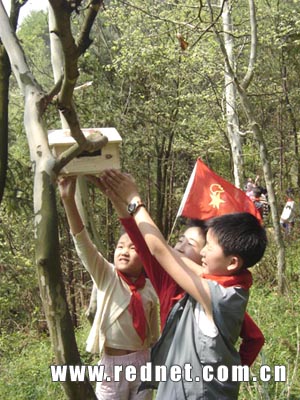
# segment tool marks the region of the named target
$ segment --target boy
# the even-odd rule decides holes
[[[91,275],[97,286],[97,312],[87,342],[87,351],[100,354],[104,353],[100,363],[105,366],[105,373],[112,379],[97,383],[96,390],[97,397],[102,400],[110,399],[115,400],[152,399],[152,394],[150,390],[136,394],[140,381],[129,382],[125,380],[122,372],[120,381],[114,381],[114,365],[123,366],[134,365],[138,372],[140,366],[145,364],[149,359],[149,348],[156,340],[158,336],[158,325],[157,298],[153,288],[148,279],[145,278],[141,261],[136,252],[133,244],[127,234],[122,234],[117,244],[114,255],[114,265],[110,264],[98,251],[91,241],[83,224],[74,199],[76,183],[75,178],[62,178],[59,183],[60,192],[77,252],[86,269]]]
[[[253,280],[248,269],[260,260],[264,253],[267,241],[266,232],[255,217],[247,213],[228,214],[211,220],[208,224],[207,241],[201,252],[202,258],[202,269],[196,274],[197,266],[190,260],[182,257],[171,250],[144,207],[135,184],[131,177],[118,171],[108,169],[103,177],[108,194],[113,190],[127,204],[151,252],[160,264],[189,295],[178,310],[181,314],[164,364],[170,372],[174,366],[191,367],[185,376],[186,369],[179,377],[159,382],[156,400],[167,399],[178,400],[187,399],[238,399],[239,383],[230,378],[232,367],[239,364],[239,357],[234,345],[239,335],[248,299],[248,290]],[[220,365],[226,367],[229,375],[227,381],[217,380]],[[206,378],[202,375],[208,366],[210,373]]]

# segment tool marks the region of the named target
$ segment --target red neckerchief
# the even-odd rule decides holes
[[[131,297],[129,305],[129,312],[131,313],[133,322],[133,326],[143,342],[146,337],[146,333],[147,323],[144,310],[142,299],[138,289],[142,289],[145,285],[146,282],[144,273],[141,273],[137,280],[133,281],[127,276],[118,270],[116,270],[118,275],[127,283],[130,289],[131,293]]]
[[[215,281],[224,287],[228,287],[237,286],[247,290],[251,287],[252,283],[252,276],[249,270],[247,269],[243,269],[239,274],[235,275],[224,276],[222,275],[218,275],[202,274],[203,278]]]

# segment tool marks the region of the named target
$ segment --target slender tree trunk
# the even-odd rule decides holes
[[[59,244],[56,203],[54,181],[52,172],[54,163],[53,157],[49,152],[47,143],[41,139],[41,135],[45,138],[45,133],[39,122],[40,118],[37,108],[40,98],[40,91],[33,87],[26,89],[24,121],[30,149],[31,157],[34,167],[34,201],[36,249],[36,261],[38,272],[38,277],[41,296],[50,333],[52,345],[55,355],[56,363],[60,365],[80,365],[81,361],[77,346],[72,322],[67,303],[60,264]],[[72,400],[96,399],[93,389],[89,382],[72,382],[68,379],[63,385],[67,397]]]
[[[273,181],[272,172],[267,150],[262,132],[254,116],[255,115],[252,109],[252,106],[245,91],[237,84],[238,92],[245,112],[254,135],[254,137],[258,144],[261,162],[262,164],[266,185],[273,223],[275,241],[278,247],[277,259],[278,279],[278,287],[279,293],[283,294],[286,290],[286,286],[285,271],[286,267],[285,262],[285,249],[280,226],[279,221],[278,209],[276,199],[275,193],[272,181]]]
[[[280,99],[279,104],[277,108],[278,109],[277,114],[277,124],[279,135],[279,161],[280,159],[279,166],[279,187],[281,194],[283,190],[283,180],[284,172],[285,146],[283,124],[283,120],[282,116],[283,112],[283,108],[282,99]]]
[[[80,176],[77,178],[76,193],[76,203],[80,214],[85,226],[90,234],[91,239],[98,249],[99,249],[103,255],[105,250],[101,248],[101,241],[100,236],[96,228],[94,218],[94,211],[89,200],[89,196],[87,183],[85,177]],[[96,313],[97,307],[97,288],[95,283],[94,283],[91,291],[89,304],[86,313],[85,313],[90,323],[92,324]]]
[[[283,54],[283,63],[281,71],[283,92],[285,101],[286,109],[290,118],[291,123],[292,127],[290,135],[291,135],[293,139],[294,153],[294,160],[290,160],[291,168],[290,174],[290,178],[296,188],[300,186],[300,171],[299,154],[298,137],[297,126],[297,122],[295,116],[293,107],[290,101],[289,94],[288,85],[287,66],[284,59],[284,52]]]
[[[227,64],[225,62],[225,93],[226,115],[226,119],[228,136],[231,148],[233,167],[234,181],[236,187],[241,188],[244,179],[243,164],[242,139],[240,133],[238,115],[237,113],[236,88],[228,70]],[[233,71],[236,71],[234,52],[234,46],[233,25],[230,8],[228,2],[225,2],[222,15],[224,32],[224,45],[228,56],[228,60]]]
[[[163,139],[162,145],[159,147],[158,139],[156,139],[156,147],[157,151],[156,152],[157,156],[156,171],[156,222],[160,230],[163,231],[163,214],[164,196],[165,196],[163,184],[163,175],[162,171],[163,167],[162,162],[163,164],[163,156],[165,145],[165,139]]]
[[[6,181],[8,164],[8,116],[9,94],[9,78],[11,74],[11,67],[8,55],[1,41],[0,42],[0,205],[3,198]],[[18,2],[11,2],[10,19],[11,24],[14,31],[16,30],[19,14],[21,7],[28,1],[26,0],[21,4]]]
[[[99,250],[101,241],[98,233],[96,229],[93,217],[93,212],[90,205],[87,184],[84,177],[78,177],[78,183],[76,186],[76,203],[82,219],[93,241]],[[56,20],[52,8],[49,6],[49,28],[51,48],[51,59],[55,83],[58,82],[61,77],[62,72],[64,68],[63,61],[63,51],[60,39],[56,32]],[[89,304],[86,315],[90,323],[93,322],[97,307],[97,290],[94,283],[92,290]],[[61,123],[63,129],[69,129],[67,122],[62,113],[60,113]]]
[[[4,46],[0,43],[0,204],[1,204],[4,192],[6,180],[8,161],[8,103],[9,81],[9,77],[11,73],[10,63]]]

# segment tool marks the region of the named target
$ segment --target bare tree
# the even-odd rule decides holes
[[[255,7],[254,0],[249,0],[249,9],[251,33],[251,49],[248,70],[242,81],[239,80],[235,71],[232,67],[232,64],[221,35],[214,24],[212,24],[213,28],[227,67],[227,72],[235,86],[248,121],[250,129],[258,145],[264,176],[266,184],[274,229],[274,234],[278,249],[277,261],[278,275],[278,289],[280,293],[284,293],[286,289],[285,270],[285,249],[280,227],[277,204],[273,182],[272,172],[267,149],[264,139],[263,133],[256,119],[252,104],[247,93],[247,89],[252,79],[254,67],[257,42],[257,29]],[[214,14],[212,5],[210,0],[206,0],[209,8],[212,22],[214,20]]]
[[[53,32],[60,40],[63,56],[63,69],[53,88],[46,93],[35,79],[28,66],[23,51],[6,14],[2,1],[0,1],[0,37],[9,57],[13,72],[24,97],[24,122],[30,153],[34,176],[34,216],[35,254],[40,291],[57,364],[77,365],[81,364],[80,356],[78,351],[65,293],[60,262],[55,186],[57,175],[63,166],[82,151],[95,151],[107,143],[107,138],[103,137],[98,141],[91,142],[86,139],[82,132],[73,101],[73,91],[79,74],[77,64],[79,58],[91,43],[89,33],[103,0],[92,0],[89,5],[79,38],[76,43],[72,35],[70,18],[72,13],[81,5],[81,1],[51,0],[50,4],[55,18]],[[56,96],[57,106],[64,117],[76,142],[68,151],[55,158],[48,147],[47,132],[44,122],[44,114],[49,104]],[[72,382],[68,380],[62,384],[68,399],[96,399],[94,391],[89,382]]]
[[[99,235],[96,229],[90,202],[88,200],[88,189],[85,177],[79,175],[78,179],[78,183],[76,186],[76,203],[81,216],[93,242],[99,250],[103,251],[100,244],[101,243]],[[63,64],[64,60],[62,45],[58,35],[56,33],[56,21],[53,9],[49,6],[49,30],[51,50],[51,60],[53,71],[53,75],[56,84],[61,78],[61,72],[65,69]],[[97,289],[94,282],[91,293],[90,300],[86,315],[90,323],[92,324],[97,308]],[[68,129],[68,124],[62,112],[60,113],[62,128]]]
[[[230,74],[229,74],[227,65],[225,62],[225,98],[226,120],[228,136],[231,148],[235,186],[240,188],[242,184],[244,176],[243,167],[242,136],[241,138],[239,123],[237,108],[237,97],[236,88]],[[231,8],[227,1],[221,0],[221,5],[224,34],[224,46],[228,55],[228,60],[233,71],[236,71],[236,62],[234,52],[234,45],[233,24],[231,12]]]

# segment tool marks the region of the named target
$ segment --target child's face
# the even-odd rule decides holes
[[[142,271],[142,265],[139,257],[135,249],[134,245],[127,234],[125,232],[120,238],[117,244],[114,254],[114,264],[117,269],[129,276],[138,277]]]
[[[202,250],[201,249],[202,261],[203,273],[215,275],[229,275],[232,273],[226,268],[231,264],[232,260],[232,256],[225,256],[222,248],[219,244],[217,239],[213,232],[209,229],[207,233],[206,239],[206,243]]]
[[[205,246],[205,237],[202,232],[201,228],[195,227],[190,227],[179,237],[178,241],[174,247],[174,249],[193,261],[200,265],[202,261],[202,257],[200,254],[201,249]]]

